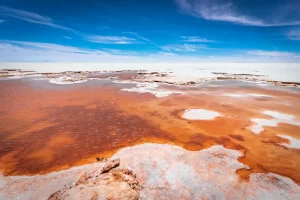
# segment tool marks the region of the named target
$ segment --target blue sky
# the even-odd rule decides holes
[[[300,0],[295,0],[250,0],[237,0],[233,1],[219,0],[100,0],[66,0],[62,1],[58,0],[0,0],[0,62],[14,61],[65,62],[215,62],[300,62]]]

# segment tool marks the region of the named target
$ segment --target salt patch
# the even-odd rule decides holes
[[[215,117],[222,116],[217,112],[211,111],[203,109],[188,109],[183,113],[182,118],[192,120],[211,120],[215,118]]]
[[[137,86],[129,89],[126,88],[121,90],[129,92],[146,93],[150,93],[156,96],[157,97],[165,97],[174,94],[184,94],[181,92],[168,91],[161,89],[157,89],[159,85],[156,83],[150,83],[147,82],[143,83],[137,83]]]
[[[82,83],[88,81],[85,79],[78,79],[70,77],[59,77],[57,78],[50,78],[49,81],[50,83],[55,84],[61,84],[59,85],[69,84]]]
[[[249,182],[240,182],[236,171],[240,169],[249,169],[249,167],[237,161],[243,154],[238,151],[224,148],[223,146],[218,145],[199,151],[188,151],[176,146],[159,144],[142,144],[134,147],[130,147],[122,149],[113,156],[121,158],[123,165],[129,165],[144,181],[146,187],[162,187],[162,190],[142,190],[140,195],[148,199],[161,199],[162,196],[168,199],[245,199],[297,199],[300,191],[300,187],[289,178],[270,173],[251,173]],[[161,161],[168,163],[160,165]]]
[[[270,86],[268,84],[264,83],[259,83],[256,85],[264,87]]]
[[[263,114],[273,117],[273,119],[268,119],[254,118],[250,120],[255,123],[255,124],[249,127],[249,128],[254,134],[258,134],[262,131],[264,130],[263,126],[270,126],[275,127],[279,124],[277,123],[284,123],[300,126],[300,122],[294,121],[294,117],[293,115],[285,114],[274,111],[264,111]]]
[[[293,120],[294,118],[294,116],[293,115],[285,114],[274,111],[264,111],[263,114],[268,115],[274,118],[284,120]]]
[[[290,136],[284,135],[280,135],[278,134],[276,135],[282,138],[288,139],[290,142],[289,144],[283,143],[277,143],[280,145],[290,148],[296,148],[300,149],[300,140]]]

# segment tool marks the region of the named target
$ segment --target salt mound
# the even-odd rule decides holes
[[[215,117],[222,116],[217,112],[211,111],[203,109],[188,109],[183,113],[182,118],[190,120],[211,120],[215,118]]]

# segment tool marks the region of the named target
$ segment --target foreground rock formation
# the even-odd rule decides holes
[[[76,181],[66,185],[61,189],[55,193],[51,194],[48,200],[76,200],[87,199],[91,200],[104,199],[122,199],[137,200],[139,197],[139,190],[140,188],[139,183],[136,179],[136,175],[129,169],[125,168],[115,168],[119,165],[120,159],[113,159],[115,160],[110,160],[104,165],[102,169],[100,168],[97,170],[88,172],[83,172]]]
[[[238,151],[227,149],[221,146],[214,146],[210,148],[199,151],[188,151],[176,146],[160,144],[145,144],[123,149],[116,153],[111,160],[106,163],[95,163],[63,171],[53,173],[46,175],[1,177],[0,199],[43,199],[47,198],[52,200],[65,199],[177,199],[283,199],[290,199],[292,200],[300,198],[300,187],[290,179],[273,173],[254,173],[250,174],[249,180],[242,180],[236,173],[240,170],[250,170],[249,167],[239,162],[238,159],[244,155]],[[121,165],[118,168],[119,160],[116,158],[120,158]]]

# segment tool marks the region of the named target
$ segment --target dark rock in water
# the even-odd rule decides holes
[[[98,157],[95,159],[99,162],[103,161],[107,161],[106,158],[102,157]]]

